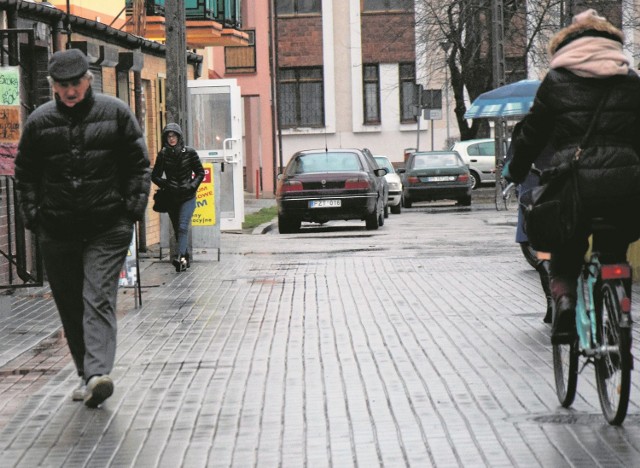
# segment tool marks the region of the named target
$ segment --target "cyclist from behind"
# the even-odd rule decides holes
[[[575,16],[572,23],[554,36],[548,45],[551,56],[550,69],[538,89],[532,108],[523,121],[521,133],[513,140],[514,158],[504,167],[503,176],[518,183],[525,179],[534,160],[547,144],[551,144],[556,150],[551,162],[552,167],[568,162],[574,155],[603,96],[608,93],[588,144],[589,150],[580,160],[577,180],[582,209],[575,234],[564,246],[551,253],[551,292],[556,308],[551,339],[554,344],[569,343],[575,338],[575,312],[577,280],[586,251],[593,217],[603,217],[615,230],[596,234],[602,260],[607,263],[625,262],[628,244],[640,238],[640,95],[640,77],[629,67],[629,60],[623,52],[623,33],[590,8]]]

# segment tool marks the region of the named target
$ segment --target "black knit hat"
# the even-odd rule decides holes
[[[68,81],[82,77],[87,72],[89,65],[88,59],[84,53],[78,49],[70,49],[56,52],[52,56],[49,62],[48,69],[49,74],[56,82]]]

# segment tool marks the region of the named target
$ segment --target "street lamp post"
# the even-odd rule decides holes
[[[445,58],[445,80],[444,84],[445,90],[445,102],[446,110],[445,108],[446,128],[446,145],[448,145],[450,141],[450,128],[449,113],[450,109],[449,100],[449,96],[448,65],[448,51],[451,45],[450,41],[444,41],[440,43],[440,45],[444,52]]]

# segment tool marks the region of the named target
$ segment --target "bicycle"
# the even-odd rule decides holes
[[[573,403],[576,393],[578,376],[589,363],[594,366],[598,394],[602,412],[609,425],[621,425],[625,418],[629,404],[631,372],[633,361],[631,350],[631,329],[632,325],[630,287],[631,281],[631,269],[629,263],[609,264],[601,264],[599,252],[593,250],[589,260],[585,262],[578,280],[576,312],[577,338],[572,343],[553,345],[553,357],[556,392],[561,405],[567,409]],[[578,368],[580,356],[586,359],[579,371]],[[600,225],[599,229],[606,228]]]
[[[512,210],[518,206],[518,198],[519,194],[517,185],[512,182],[505,185],[501,193],[503,202],[506,210]],[[502,180],[507,181],[503,178],[501,178],[501,185],[503,184]]]

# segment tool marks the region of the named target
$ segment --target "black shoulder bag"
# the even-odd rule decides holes
[[[531,246],[538,251],[545,252],[553,252],[565,244],[575,233],[581,208],[577,177],[578,165],[584,149],[587,145],[596,122],[609,93],[608,89],[602,97],[585,134],[570,162],[566,163],[543,172],[542,177],[544,184],[523,194],[520,201],[524,216],[524,228]]]
[[[168,211],[170,204],[171,200],[171,196],[168,190],[163,188],[160,188],[154,193],[153,198],[154,202],[153,206],[153,210],[160,213],[164,213]],[[163,166],[161,174],[164,173],[165,159],[164,159],[167,155],[163,154],[162,166]]]

